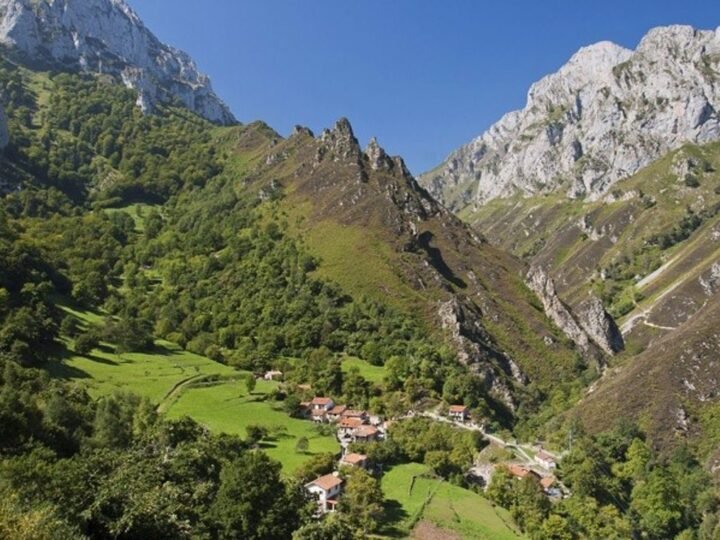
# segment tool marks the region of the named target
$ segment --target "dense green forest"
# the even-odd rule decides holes
[[[360,473],[350,476],[341,515],[316,524],[301,483],[329,471],[333,460],[321,455],[294,475],[281,474],[280,466],[256,448],[259,437],[241,438],[213,433],[190,419],[168,420],[148,401],[124,392],[95,399],[73,382],[51,377],[49,368],[72,353],[87,354],[100,346],[119,351],[152,351],[160,338],[230,366],[255,373],[282,366],[290,385],[312,383],[313,391],[389,416],[400,415],[424,399],[464,404],[495,428],[512,429],[513,418],[487,395],[481,379],[464,367],[417,317],[371,299],[350,296],[337,285],[317,277],[315,271],[321,264],[290,231],[288,219],[270,199],[244,187],[226,147],[216,141],[216,128],[181,108],[169,106],[148,117],[135,106],[135,94],[105,78],[63,74],[37,75],[5,63],[0,70],[4,104],[10,120],[11,141],[0,166],[6,178],[24,185],[0,200],[0,538],[226,538],[261,539],[302,538],[355,538],[381,527],[383,511],[377,481]],[[665,457],[646,444],[640,430],[627,428],[600,436],[578,435],[573,449],[562,462],[561,476],[574,495],[553,507],[533,480],[518,482],[502,474],[490,485],[489,497],[507,509],[531,538],[674,538],[708,540],[719,537],[718,497],[711,480],[689,448]],[[477,436],[420,419],[400,421],[388,441],[356,447],[382,467],[411,462],[426,463],[440,478],[471,488],[464,474],[483,443]],[[348,354],[386,368],[382,384],[367,381],[357,370],[344,373],[339,360]],[[64,306],[98,313],[99,324],[83,325]],[[301,394],[277,395],[293,415]],[[141,202],[142,226],[125,209]]]

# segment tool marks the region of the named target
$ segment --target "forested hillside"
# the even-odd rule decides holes
[[[403,537],[415,523],[382,497],[393,491],[368,473],[346,474],[347,492],[337,518],[316,522],[302,484],[333,469],[337,441],[322,427],[300,418],[301,401],[323,395],[398,421],[386,441],[356,445],[381,469],[423,463],[420,485],[431,477],[443,499],[427,506],[427,515],[451,529],[481,531],[487,523],[509,539],[519,534],[483,499],[481,516],[442,517],[443,502],[481,490],[465,476],[485,444],[481,434],[406,416],[412,410],[440,410],[460,403],[488,430],[529,441],[541,435],[565,458],[559,475],[574,496],[552,506],[536,478],[517,483],[500,474],[487,493],[532,538],[714,537],[718,526],[718,500],[704,462],[713,452],[711,437],[657,449],[638,426],[602,425],[605,435],[586,434],[576,416],[567,413],[599,374],[599,358],[584,355],[549,320],[523,281],[527,268],[521,261],[493,247],[435,201],[413,180],[401,159],[387,156],[375,141],[362,151],[347,120],[317,137],[302,127],[286,140],[262,123],[218,128],[180,107],[167,105],[146,116],[136,106],[136,95],[108,77],[32,71],[6,61],[0,71],[0,86],[11,139],[0,157],[3,193],[0,208],[0,538],[291,538],[358,538],[373,533]],[[259,378],[269,369],[282,369],[284,384]],[[717,433],[717,419],[708,415],[703,433]],[[282,417],[286,425],[265,426],[263,416]],[[233,416],[242,407],[258,418]]]

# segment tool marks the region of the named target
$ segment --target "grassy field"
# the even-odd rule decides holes
[[[171,418],[189,416],[214,431],[246,436],[246,427],[252,424],[266,426],[274,432],[272,439],[263,444],[268,454],[282,463],[285,471],[293,471],[314,454],[322,452],[339,452],[339,446],[333,435],[320,435],[312,422],[291,418],[279,408],[280,404],[267,400],[267,394],[277,386],[276,382],[258,381],[252,396],[247,394],[244,378],[247,374],[204,357],[186,351],[174,344],[158,341],[154,352],[142,353],[130,353],[116,354],[111,346],[104,344],[86,356],[71,354],[61,363],[51,365],[48,369],[52,376],[73,380],[86,387],[93,398],[119,391],[126,391],[148,398]],[[101,323],[103,315],[77,310],[64,306],[65,311],[76,316],[84,326]],[[295,446],[300,436],[309,438],[309,449],[307,453],[295,453]],[[207,376],[218,376],[220,380],[211,385],[207,380]]]
[[[353,368],[357,368],[363,378],[372,383],[381,383],[386,375],[385,368],[382,366],[375,366],[364,360],[354,357],[349,356],[342,359],[342,371],[347,372]]]
[[[285,471],[293,471],[314,454],[325,452],[339,453],[340,448],[333,435],[319,435],[313,422],[290,418],[281,408],[280,404],[268,399],[267,393],[278,384],[273,382],[259,381],[252,395],[248,394],[243,382],[232,382],[206,387],[201,386],[188,388],[169,407],[166,414],[170,417],[190,416],[215,431],[245,436],[246,427],[250,425],[261,425],[269,428],[274,434],[271,440],[263,443],[263,447],[268,454],[282,463]],[[299,453],[295,451],[297,440],[305,436],[309,441],[309,450],[305,453]]]
[[[444,529],[451,530],[464,538],[476,540],[514,540],[522,537],[513,530],[511,519],[506,511],[495,507],[487,500],[474,492],[458,487],[438,479],[417,477],[428,472],[428,467],[414,463],[394,467],[383,476],[382,488],[387,501],[387,507],[390,517],[388,534],[392,536],[402,536],[407,534],[419,520],[427,520]]]
[[[115,353],[113,347],[108,344],[103,344],[85,356],[70,354],[62,363],[49,365],[48,369],[51,375],[62,378],[73,379],[86,387],[92,396],[97,397],[117,391],[127,391],[149,398],[153,403],[160,404],[166,395],[177,385],[188,379],[211,375],[226,377],[238,376],[239,372],[232,368],[184,350],[172,343],[157,340],[155,350],[144,353]],[[75,316],[84,328],[102,323],[104,318],[103,314],[86,311],[81,311],[65,305],[61,308],[68,314]]]
[[[145,353],[130,353],[116,354],[109,346],[102,346],[86,356],[71,355],[61,364],[54,364],[49,368],[50,374],[58,377],[74,379],[86,387],[92,396],[97,397],[117,391],[125,391],[149,398],[154,403],[159,404],[174,386],[187,379],[206,375],[237,376],[238,371],[208,359],[183,350],[176,345],[165,342],[157,342],[156,351]]]

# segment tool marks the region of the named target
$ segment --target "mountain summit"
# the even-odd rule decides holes
[[[200,73],[192,59],[185,53],[162,43],[148,30],[138,16],[124,0],[0,0],[0,43],[13,58],[25,64],[54,68],[58,67],[89,72],[109,74],[120,78],[125,85],[138,91],[138,105],[145,111],[151,111],[157,103],[178,100],[189,109],[212,122],[225,125],[236,122],[228,107],[213,92],[208,77]]]
[[[653,29],[643,38],[634,52],[609,42],[603,42],[580,49],[559,71],[544,78],[530,87],[525,108],[506,115],[481,136],[451,154],[443,165],[421,176],[421,182],[432,194],[455,210],[518,193],[526,195],[561,191],[573,198],[594,199],[607,192],[614,183],[633,174],[661,156],[687,142],[702,143],[720,139],[720,31],[700,31],[688,26],[667,26]]]

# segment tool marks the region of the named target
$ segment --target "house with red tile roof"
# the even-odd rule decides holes
[[[370,425],[362,425],[352,431],[352,438],[354,442],[369,442],[374,441],[378,439],[380,434],[379,430],[375,427]]]
[[[316,499],[318,506],[319,513],[326,513],[335,511],[339,498],[342,492],[343,481],[336,472],[320,477],[306,484],[305,489]]]
[[[342,438],[347,437],[351,437],[356,429],[363,425],[364,423],[363,419],[357,418],[352,417],[350,418],[341,418],[337,424],[338,428],[338,435]]]
[[[555,458],[543,450],[540,450],[535,456],[535,461],[541,466],[546,469],[556,469],[557,465]]]
[[[322,410],[326,412],[334,408],[335,404],[332,398],[324,397],[314,397],[310,403],[313,410]]]
[[[450,405],[448,412],[448,417],[453,420],[461,422],[464,422],[470,419],[468,407],[461,405]]]
[[[540,475],[531,469],[527,467],[521,465],[515,464],[509,464],[507,467],[511,474],[515,477],[519,479],[523,479],[529,476],[534,476],[540,480]]]
[[[344,405],[336,405],[327,412],[327,417],[329,421],[333,422],[337,422],[341,418],[343,414],[348,408]]]
[[[365,421],[368,419],[368,415],[366,411],[358,410],[346,409],[342,414],[342,418],[359,418]]]
[[[555,485],[556,481],[555,477],[553,476],[547,476],[542,478],[541,477],[540,483],[543,488],[546,492]]]
[[[367,455],[363,454],[355,453],[348,453],[343,456],[339,462],[340,466],[345,466],[363,468],[363,469],[367,468],[368,461]]]

